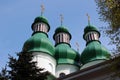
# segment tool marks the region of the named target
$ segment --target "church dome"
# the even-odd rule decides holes
[[[81,55],[81,59],[80,57],[82,63],[84,64],[92,61],[99,60],[109,60],[110,58],[110,53],[105,47],[101,45],[99,41],[92,41],[94,42],[90,42],[86,47],[82,53]]]
[[[97,28],[89,24],[84,30],[84,34],[83,37],[87,42],[86,47],[82,53],[81,55],[81,59],[80,57],[82,63],[85,64],[89,62],[91,62],[97,60],[106,60],[110,59],[110,52],[102,45],[101,44],[99,40],[100,34],[100,33],[97,29]]]
[[[33,25],[36,23],[42,22],[46,24],[47,24],[48,28],[48,32],[50,30],[50,26],[47,19],[45,19],[47,18],[43,16],[39,16],[35,18],[34,22],[31,27],[32,27],[32,31],[33,29]]]
[[[46,35],[47,34],[41,33],[36,33],[24,43],[23,50],[25,52],[45,52],[45,53],[50,55],[53,56],[54,56],[54,51],[55,51],[54,47],[51,42]]]
[[[58,45],[57,45],[55,49],[55,54],[56,52],[55,56],[58,64],[71,64],[78,65],[80,56],[78,52],[72,49],[68,44],[63,43]]]
[[[72,37],[67,28],[63,26],[58,27],[55,31],[55,33],[53,37],[55,41],[60,40],[58,39],[62,40],[57,42],[59,43],[56,43],[55,48],[55,57],[57,61],[58,64],[68,64],[77,65],[78,67],[79,59],[80,57],[78,52],[71,48],[70,44],[68,43],[71,41],[69,41],[71,38]],[[57,39],[54,38],[57,36],[58,36],[57,38]],[[63,35],[68,34],[65,36]],[[69,37],[69,38],[66,37],[70,36]],[[61,36],[59,36],[57,35],[59,35]]]

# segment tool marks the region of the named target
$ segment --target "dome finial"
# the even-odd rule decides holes
[[[62,27],[64,17],[63,16],[61,13],[60,16],[61,25]]]
[[[88,25],[90,25],[90,17],[88,13],[86,15],[88,18]]]
[[[41,17],[43,15],[45,8],[43,4],[41,6]]]

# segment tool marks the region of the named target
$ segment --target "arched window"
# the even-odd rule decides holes
[[[64,41],[63,40],[62,37],[63,39],[62,33],[58,34],[60,35],[60,42]]]
[[[100,39],[97,37],[100,36],[96,33],[93,35],[95,36],[95,40],[96,40]]]
[[[66,39],[69,44],[70,41],[70,37],[66,34],[67,39]]]
[[[60,37],[58,33],[55,37],[56,44],[59,43],[60,39]]]

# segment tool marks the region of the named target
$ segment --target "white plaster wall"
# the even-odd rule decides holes
[[[59,77],[60,73],[65,73],[66,75],[77,71],[79,70],[79,67],[75,66],[76,65],[64,64],[60,64],[62,65],[57,65],[56,70],[56,77]]]
[[[40,68],[44,68],[45,70],[43,71],[48,71],[54,75],[55,75],[56,65],[56,60],[51,56],[45,53],[39,52],[33,52],[34,58],[33,56],[33,61],[37,61],[37,66]]]
[[[80,69],[80,70],[91,66],[95,65],[104,61],[106,60],[96,60],[98,61],[94,61],[84,64]]]

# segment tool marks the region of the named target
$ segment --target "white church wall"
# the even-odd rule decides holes
[[[80,68],[80,70],[86,68],[100,63],[106,60],[97,60],[95,61],[94,61],[87,63]]]
[[[56,70],[56,77],[61,77],[59,75],[62,73],[66,74],[65,75],[75,72],[79,70],[79,67],[75,66],[76,65],[64,64],[60,64],[62,65],[57,65]]]
[[[51,56],[48,54],[40,52],[33,52],[34,57],[33,60],[33,61],[37,61],[37,66],[40,68],[44,68],[45,70],[43,71],[48,71],[54,75],[55,75],[56,64],[56,60]]]

